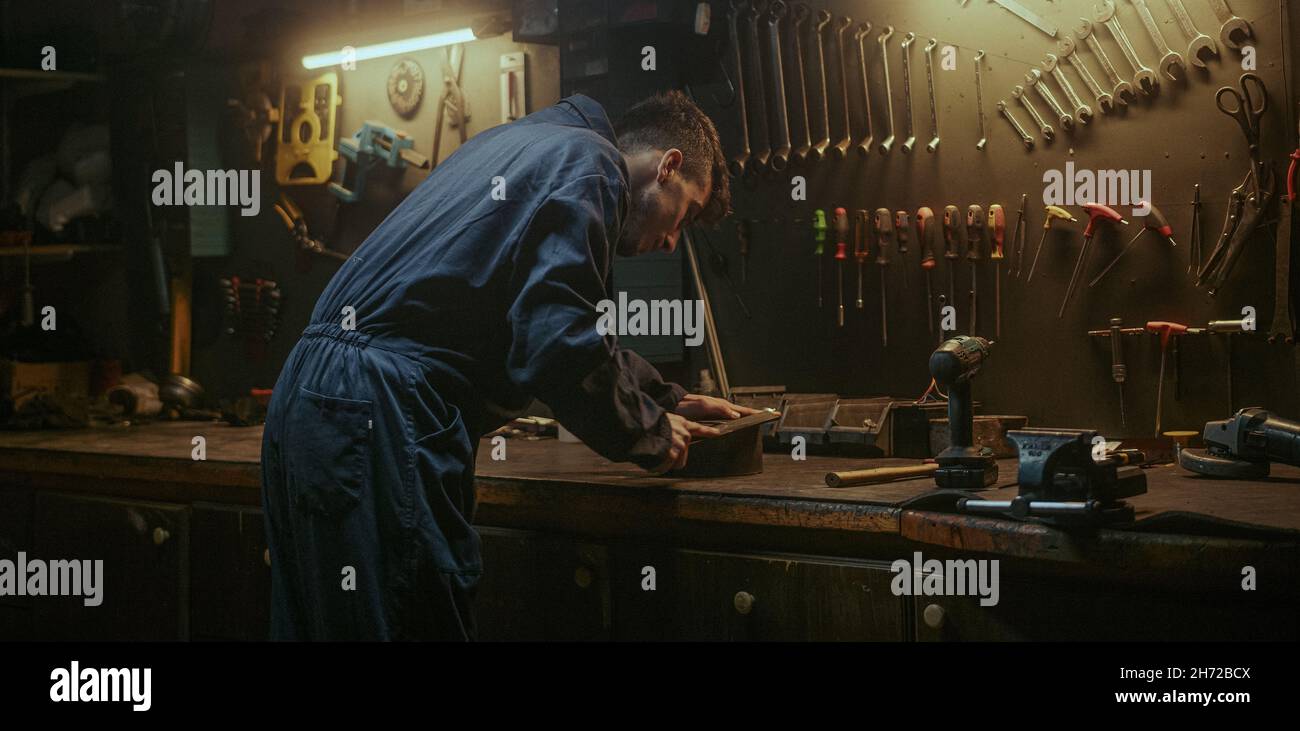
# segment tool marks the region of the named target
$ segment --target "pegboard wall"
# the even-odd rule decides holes
[[[1033,102],[1056,128],[1056,141],[1027,150],[995,107],[1002,99],[1032,134],[1036,127],[1011,92],[1057,46],[1055,40],[989,0],[862,0],[809,3],[811,10],[871,22],[867,60],[875,139],[888,135],[884,72],[877,38],[887,25],[895,31],[887,46],[896,142],[892,153],[811,162],[733,182],[735,217],[708,237],[730,261],[730,276],[753,316],[746,318],[722,276],[704,267],[732,385],[785,384],[791,391],[832,391],[847,396],[919,396],[930,382],[925,364],[939,337],[927,330],[924,278],[915,233],[905,262],[895,252],[886,274],[889,338],[883,346],[879,268],[866,265],[864,308],[856,308],[857,269],[851,254],[843,269],[847,322],[837,325],[833,230],[827,233],[824,306],[817,308],[817,260],[811,223],[815,209],[907,210],[929,206],[941,220],[945,206],[1002,205],[1007,212],[1007,258],[1002,265],[1001,336],[995,337],[994,267],[986,257],[978,266],[979,335],[996,340],[992,357],[974,386],[985,412],[1026,414],[1033,425],[1100,429],[1111,434],[1149,435],[1154,427],[1160,340],[1149,336],[1125,338],[1127,429],[1121,429],[1117,387],[1110,378],[1110,341],[1085,335],[1119,316],[1128,327],[1162,319],[1202,327],[1214,319],[1241,319],[1243,306],[1256,308],[1261,335],[1232,338],[1234,394],[1228,403],[1228,337],[1185,337],[1168,359],[1163,428],[1192,430],[1241,406],[1260,405],[1294,417],[1298,412],[1296,347],[1265,340],[1274,305],[1274,237],[1271,225],[1250,242],[1226,286],[1211,298],[1187,272],[1193,184],[1201,184],[1205,255],[1216,245],[1230,194],[1250,169],[1247,144],[1236,122],[1215,108],[1215,90],[1238,83],[1244,56],[1219,44],[1219,57],[1176,83],[1162,76],[1159,92],[1066,133],[1039,97]],[[1087,284],[1139,230],[1142,221],[1120,206],[1130,225],[1102,229],[1093,243],[1079,287],[1061,319],[1057,313],[1079,251],[1087,218],[1080,206],[1069,207],[1080,222],[1058,227],[1048,239],[1032,283],[1008,276],[1012,235],[1022,194],[1028,195],[1025,274],[1038,245],[1044,220],[1044,172],[1065,170],[1068,162],[1077,170],[1150,170],[1152,199],[1172,223],[1177,248],[1147,234],[1096,289]],[[1252,24],[1257,67],[1271,98],[1262,123],[1262,152],[1284,176],[1288,154],[1297,145],[1295,97],[1283,77],[1294,83],[1294,42],[1283,51],[1283,3],[1278,0],[1229,0],[1233,11]],[[936,52],[935,79],[941,144],[933,154],[925,150],[931,131],[923,49],[931,37],[957,51],[956,69],[942,70]],[[1022,0],[1024,5],[1059,26],[1062,36],[1093,12],[1094,0]],[[1160,57],[1131,0],[1116,0],[1118,16],[1139,57],[1154,70]],[[911,48],[912,107],[918,146],[910,155],[899,151],[906,125],[901,42],[909,31],[918,36]],[[855,42],[844,49],[854,143],[866,126]],[[729,156],[739,152],[741,111],[698,95],[717,123]],[[1150,0],[1150,9],[1170,46],[1185,55],[1188,44],[1167,2]],[[1219,41],[1220,24],[1207,0],[1183,0],[1198,29]],[[970,269],[963,258],[956,271],[958,333],[967,332]],[[1131,81],[1134,72],[1108,29],[1097,23],[1098,37],[1120,76]],[[986,149],[978,150],[974,54],[981,48]],[[837,120],[838,59],[827,44],[832,140],[843,136]],[[742,281],[736,219],[751,221],[747,274]],[[940,235],[932,286],[935,298],[948,289]],[[1097,106],[1075,69],[1065,70],[1084,102]],[[1104,86],[1110,87],[1095,56],[1084,48],[1085,63]],[[807,200],[792,200],[793,176],[806,178]],[[725,4],[714,3],[715,26],[726,36]],[[809,89],[815,128],[820,92]],[[807,78],[815,51],[804,46]]]

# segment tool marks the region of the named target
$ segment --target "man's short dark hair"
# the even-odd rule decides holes
[[[682,91],[672,90],[641,101],[628,110],[616,127],[619,145],[623,152],[632,153],[646,149],[668,150],[675,148],[683,153],[682,173],[703,186],[707,174],[711,178],[711,193],[708,203],[698,218],[705,223],[715,223],[731,213],[729,180],[722,148],[716,128],[709,117]]]

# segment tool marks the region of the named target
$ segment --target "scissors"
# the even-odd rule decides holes
[[[1234,88],[1225,86],[1219,89],[1215,96],[1216,105],[1222,113],[1235,119],[1241,128],[1249,146],[1251,157],[1257,169],[1262,163],[1259,153],[1261,128],[1260,122],[1269,105],[1269,98],[1266,86],[1261,78],[1253,73],[1245,73],[1240,78],[1240,93]],[[1233,105],[1227,106],[1224,101],[1224,97],[1231,97]]]

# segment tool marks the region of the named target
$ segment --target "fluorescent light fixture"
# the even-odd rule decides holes
[[[383,57],[442,47],[474,40],[479,37],[470,27],[461,29],[389,42],[358,47],[348,58],[357,62]],[[345,53],[341,50],[326,53],[303,56],[302,65],[309,70],[342,64],[345,59]]]

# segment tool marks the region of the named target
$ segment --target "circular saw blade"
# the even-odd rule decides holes
[[[402,59],[392,68],[387,81],[387,95],[391,105],[398,115],[405,119],[411,118],[419,108],[424,93],[425,83],[423,70],[413,59]]]

